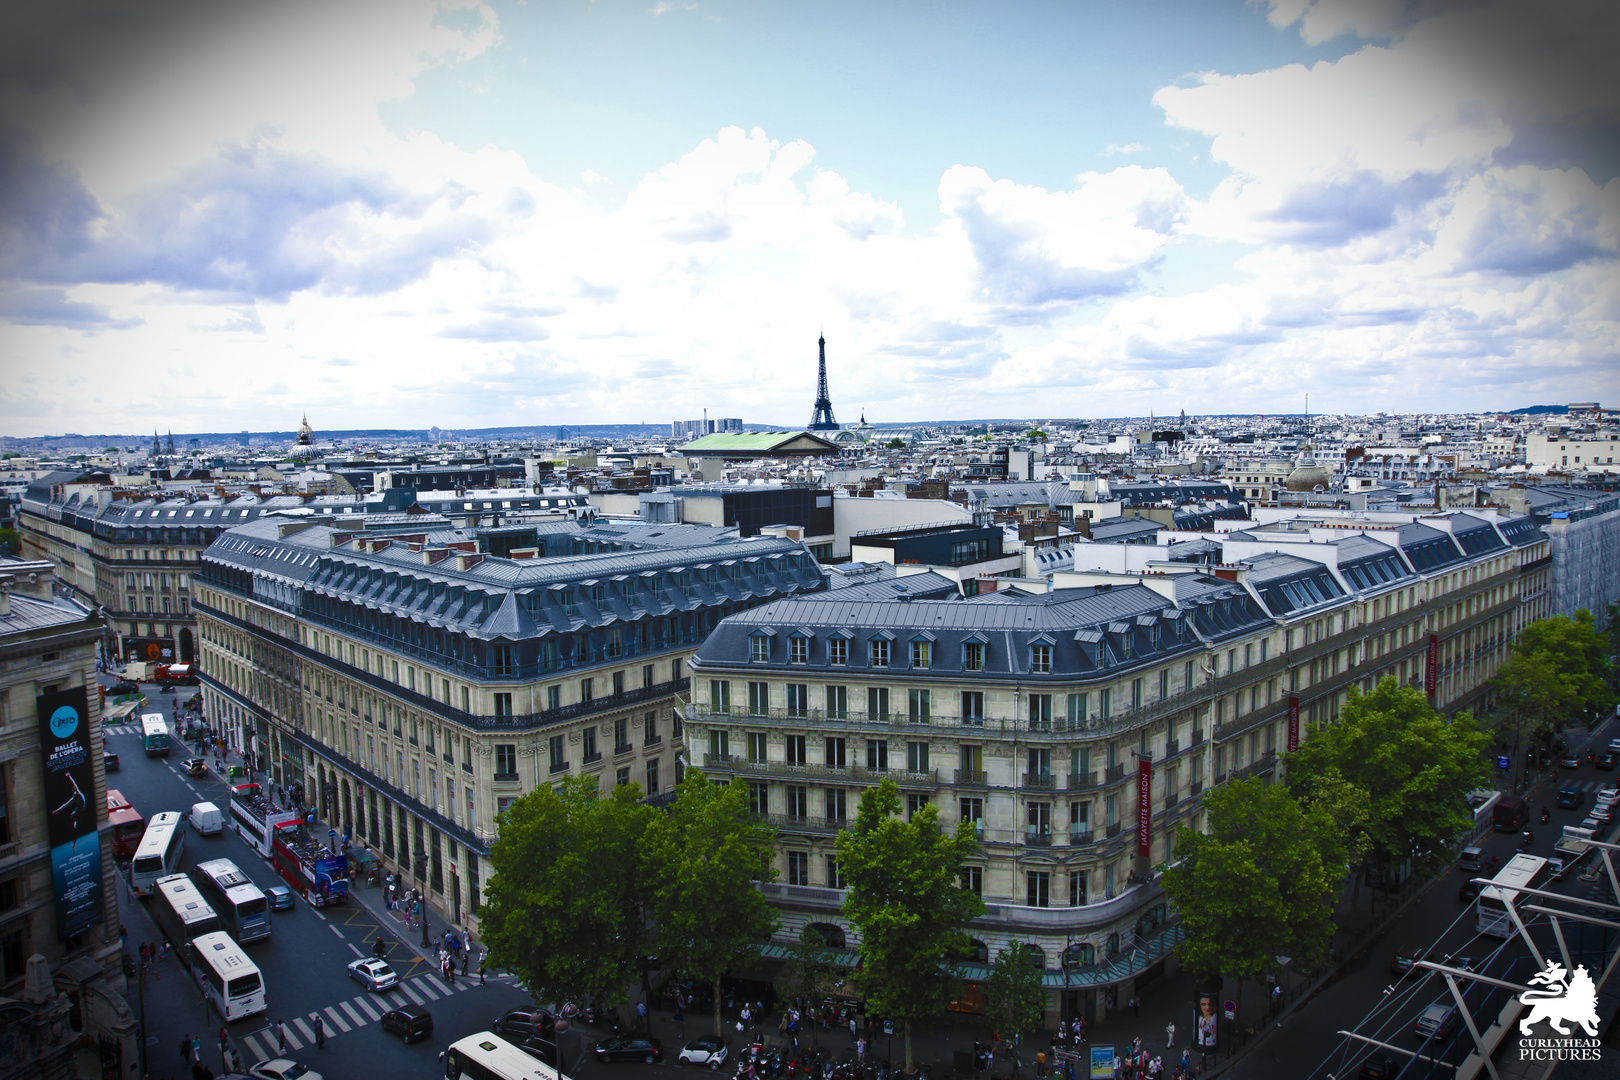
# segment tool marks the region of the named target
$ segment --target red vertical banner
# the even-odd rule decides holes
[[[1300,741],[1300,701],[1298,695],[1292,694],[1288,696],[1287,723],[1287,751],[1292,752],[1297,751]]]
[[[1138,794],[1138,821],[1137,854],[1144,857],[1151,856],[1151,821],[1152,807],[1151,796],[1152,764],[1148,756],[1139,757]]]
[[[1431,631],[1426,654],[1425,679],[1425,690],[1427,695],[1433,697],[1437,691],[1439,659],[1439,634]]]

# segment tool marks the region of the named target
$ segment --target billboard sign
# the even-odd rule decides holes
[[[1137,854],[1146,858],[1151,855],[1151,821],[1152,809],[1151,796],[1152,762],[1147,756],[1139,758],[1138,799]]]
[[[1219,1022],[1217,995],[1211,991],[1198,994],[1196,1009],[1193,1042],[1203,1053],[1212,1053],[1217,1049]]]
[[[1288,696],[1287,717],[1287,750],[1291,753],[1298,750],[1300,741],[1300,701],[1297,694],[1292,694]]]
[[[1439,634],[1435,632],[1430,632],[1426,654],[1425,671],[1425,691],[1428,696],[1435,696],[1437,689],[1439,658]]]
[[[44,778],[44,790],[58,933],[64,940],[102,921],[102,864],[95,801],[95,787],[87,692],[82,686],[37,697],[36,701]]]

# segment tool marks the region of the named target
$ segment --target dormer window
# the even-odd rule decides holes
[[[1050,643],[1035,643],[1030,646],[1030,669],[1033,674],[1046,674],[1051,672],[1052,656],[1052,649]]]
[[[911,667],[921,669],[927,669],[931,667],[932,651],[932,642],[925,640],[916,640],[911,642]]]
[[[890,658],[890,642],[886,639],[879,638],[869,641],[869,662],[873,668],[889,666]]]
[[[789,660],[791,664],[804,664],[808,663],[809,645],[809,639],[802,635],[796,635],[789,638],[790,653]]]
[[[985,647],[983,642],[970,641],[963,644],[962,668],[967,671],[980,671],[984,670],[985,654]]]
[[[750,637],[750,661],[756,663],[768,663],[770,658],[770,640],[768,636],[761,634],[755,634]]]

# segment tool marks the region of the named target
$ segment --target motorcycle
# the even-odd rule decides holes
[[[1520,843],[1518,849],[1521,852],[1527,852],[1534,842],[1534,837],[1533,830],[1527,827],[1521,833]]]
[[[1550,820],[1550,808],[1542,807],[1540,815],[1540,820],[1542,824],[1547,824]]]

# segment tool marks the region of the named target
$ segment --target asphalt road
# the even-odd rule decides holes
[[[1528,950],[1517,936],[1505,942],[1474,932],[1474,904],[1458,899],[1458,886],[1474,875],[1455,870],[1433,886],[1384,936],[1345,966],[1339,978],[1293,1014],[1225,1075],[1246,1080],[1354,1078],[1368,1055],[1385,1053],[1336,1034],[1347,1029],[1414,1051],[1421,1047],[1412,1025],[1429,1003],[1452,1000],[1443,979],[1435,973],[1400,980],[1391,974],[1390,961],[1395,954],[1411,946],[1435,946],[1434,959],[1466,956],[1489,975],[1522,984],[1536,969]],[[1616,781],[1617,772],[1598,772],[1583,762],[1586,745],[1600,749],[1620,733],[1620,724],[1612,720],[1598,728],[1588,740],[1569,739],[1582,753],[1583,764],[1576,770],[1562,770],[1532,803],[1535,842],[1530,853],[1549,857],[1564,825],[1579,825],[1592,804],[1592,790]],[[1606,883],[1580,883],[1577,872],[1547,887],[1552,891],[1604,900],[1609,892]],[[1481,842],[1487,852],[1507,861],[1517,850],[1517,835],[1491,832]],[[1581,809],[1557,809],[1553,792],[1570,783],[1588,790]],[[1459,1063],[1473,1045],[1466,1028],[1459,1028],[1459,1037],[1442,1059]],[[1544,927],[1532,931],[1545,955],[1559,955],[1552,932]],[[1499,999],[1482,1009],[1481,1030],[1493,1023],[1502,1003]],[[1594,953],[1604,944],[1598,933],[1590,933],[1584,945]],[[1538,812],[1543,803],[1553,810],[1551,823],[1541,826]],[[1571,930],[1570,948],[1581,949],[1580,930]],[[1613,1010],[1613,986],[1599,1012]],[[1594,955],[1588,954],[1585,963],[1593,968]],[[1611,955],[1615,945],[1612,935],[1607,944]],[[1406,1075],[1429,1075],[1424,1069]],[[1593,969],[1596,976],[1606,958]]]

